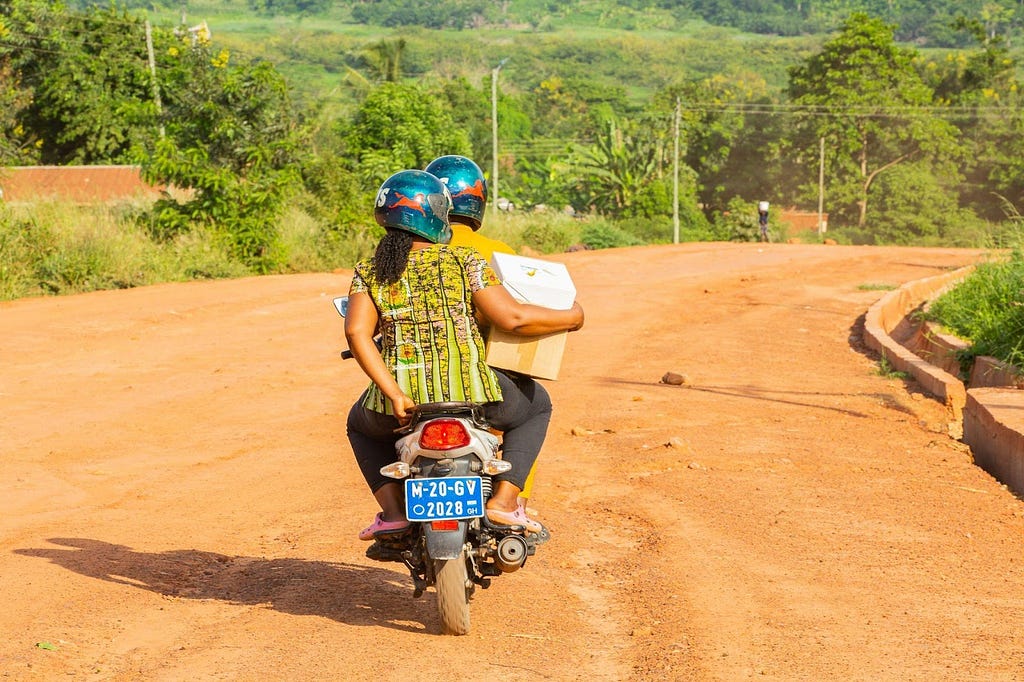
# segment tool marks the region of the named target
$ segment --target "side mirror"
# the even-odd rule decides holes
[[[346,317],[347,313],[349,300],[348,296],[341,296],[333,299],[333,303],[336,309],[340,316]]]

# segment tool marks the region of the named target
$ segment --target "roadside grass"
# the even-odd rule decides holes
[[[556,212],[501,212],[493,213],[488,207],[480,233],[485,236],[502,241],[518,253],[522,252],[524,247],[543,254],[563,252],[571,246],[581,241],[583,222],[571,216]]]
[[[1024,253],[1019,245],[1005,258],[980,264],[961,283],[932,302],[924,314],[926,319],[937,323],[955,335],[969,342],[970,346],[965,353],[966,360],[982,355],[991,356],[1017,367],[1024,367]]]
[[[284,272],[327,272],[342,268],[350,268],[361,259],[373,256],[380,234],[366,230],[354,230],[334,231],[326,228],[315,218],[299,208],[293,207],[280,218],[278,230],[281,246],[285,254]]]
[[[218,243],[215,235],[194,231],[169,242],[155,242],[136,219],[142,207],[134,204],[86,206],[57,202],[35,204],[31,207],[3,206],[0,210],[0,300],[47,295],[65,295],[97,290],[127,288],[169,281],[243,276],[250,273],[244,266],[232,260]]]
[[[232,257],[221,233],[197,227],[170,240],[154,240],[141,219],[148,207],[140,204],[90,205],[50,202],[30,206],[0,205],[0,300],[143,286],[163,282],[242,277],[256,274]],[[924,315],[971,344],[968,356],[989,355],[1017,367],[1024,366],[1024,250],[1018,245],[1007,257],[979,265],[964,282],[935,300]],[[628,231],[603,218],[581,218],[552,211],[486,214],[482,234],[508,243],[517,253],[557,254],[579,245],[589,248],[623,247],[652,242],[642,229]],[[373,230],[333,231],[296,205],[279,218],[277,233],[282,265],[278,272],[325,272],[351,267],[360,259],[372,255],[377,239]],[[870,282],[857,286],[861,290],[891,290],[896,285]],[[900,377],[883,357],[879,374]]]
[[[47,202],[30,206],[0,205],[0,300],[51,295],[68,295],[97,290],[128,288],[166,282],[241,277],[257,274],[230,256],[230,246],[219,231],[196,226],[168,241],[153,238],[142,219],[148,207],[142,204],[80,205],[64,202]],[[352,267],[358,260],[372,256],[379,236],[375,227],[340,230],[331,229],[295,204],[278,219],[276,248],[282,255],[277,273],[326,272]],[[483,234],[506,242],[517,252],[546,254],[562,252],[582,241],[587,227],[595,248],[632,245],[641,241],[602,220],[581,221],[557,212],[487,215]]]
[[[887,356],[883,354],[880,358],[878,363],[877,374],[886,378],[904,380],[909,378],[909,374],[895,369],[890,362]]]
[[[897,285],[886,283],[866,283],[858,285],[857,289],[864,291],[887,291],[896,289]]]

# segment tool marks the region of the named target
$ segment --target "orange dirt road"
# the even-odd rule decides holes
[[[556,407],[532,503],[554,536],[526,565],[473,597],[471,633],[463,638],[440,636],[432,590],[416,601],[403,566],[370,561],[356,535],[376,511],[344,438],[343,415],[367,382],[356,365],[338,358],[345,340],[330,298],[347,292],[350,272],[191,283],[0,303],[0,678],[16,680],[721,680],[1024,680],[1024,503],[973,463],[969,449],[951,437],[948,410],[910,383],[882,375],[860,340],[862,314],[890,287],[978,261],[983,252],[948,249],[736,244],[688,244],[564,254],[588,317],[584,330],[570,336],[559,381],[546,382]],[[683,387],[659,383],[667,371],[687,375]]]

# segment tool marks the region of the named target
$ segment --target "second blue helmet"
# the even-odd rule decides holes
[[[482,172],[478,165],[467,157],[458,155],[446,155],[436,159],[426,166],[425,171],[439,178],[448,188],[452,196],[453,204],[451,214],[456,222],[464,222],[475,230],[480,229],[488,198],[488,188]]]

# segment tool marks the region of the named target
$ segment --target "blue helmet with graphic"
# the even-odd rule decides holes
[[[424,169],[439,178],[448,188],[453,198],[452,220],[467,224],[475,230],[480,229],[488,198],[488,188],[482,172],[478,165],[468,158],[460,155],[448,155],[437,158]]]
[[[405,170],[394,174],[384,181],[377,193],[374,214],[377,223],[383,227],[402,230],[424,238],[435,243],[448,243],[451,238],[449,215],[452,205],[451,195],[445,184],[432,174],[418,170]]]

